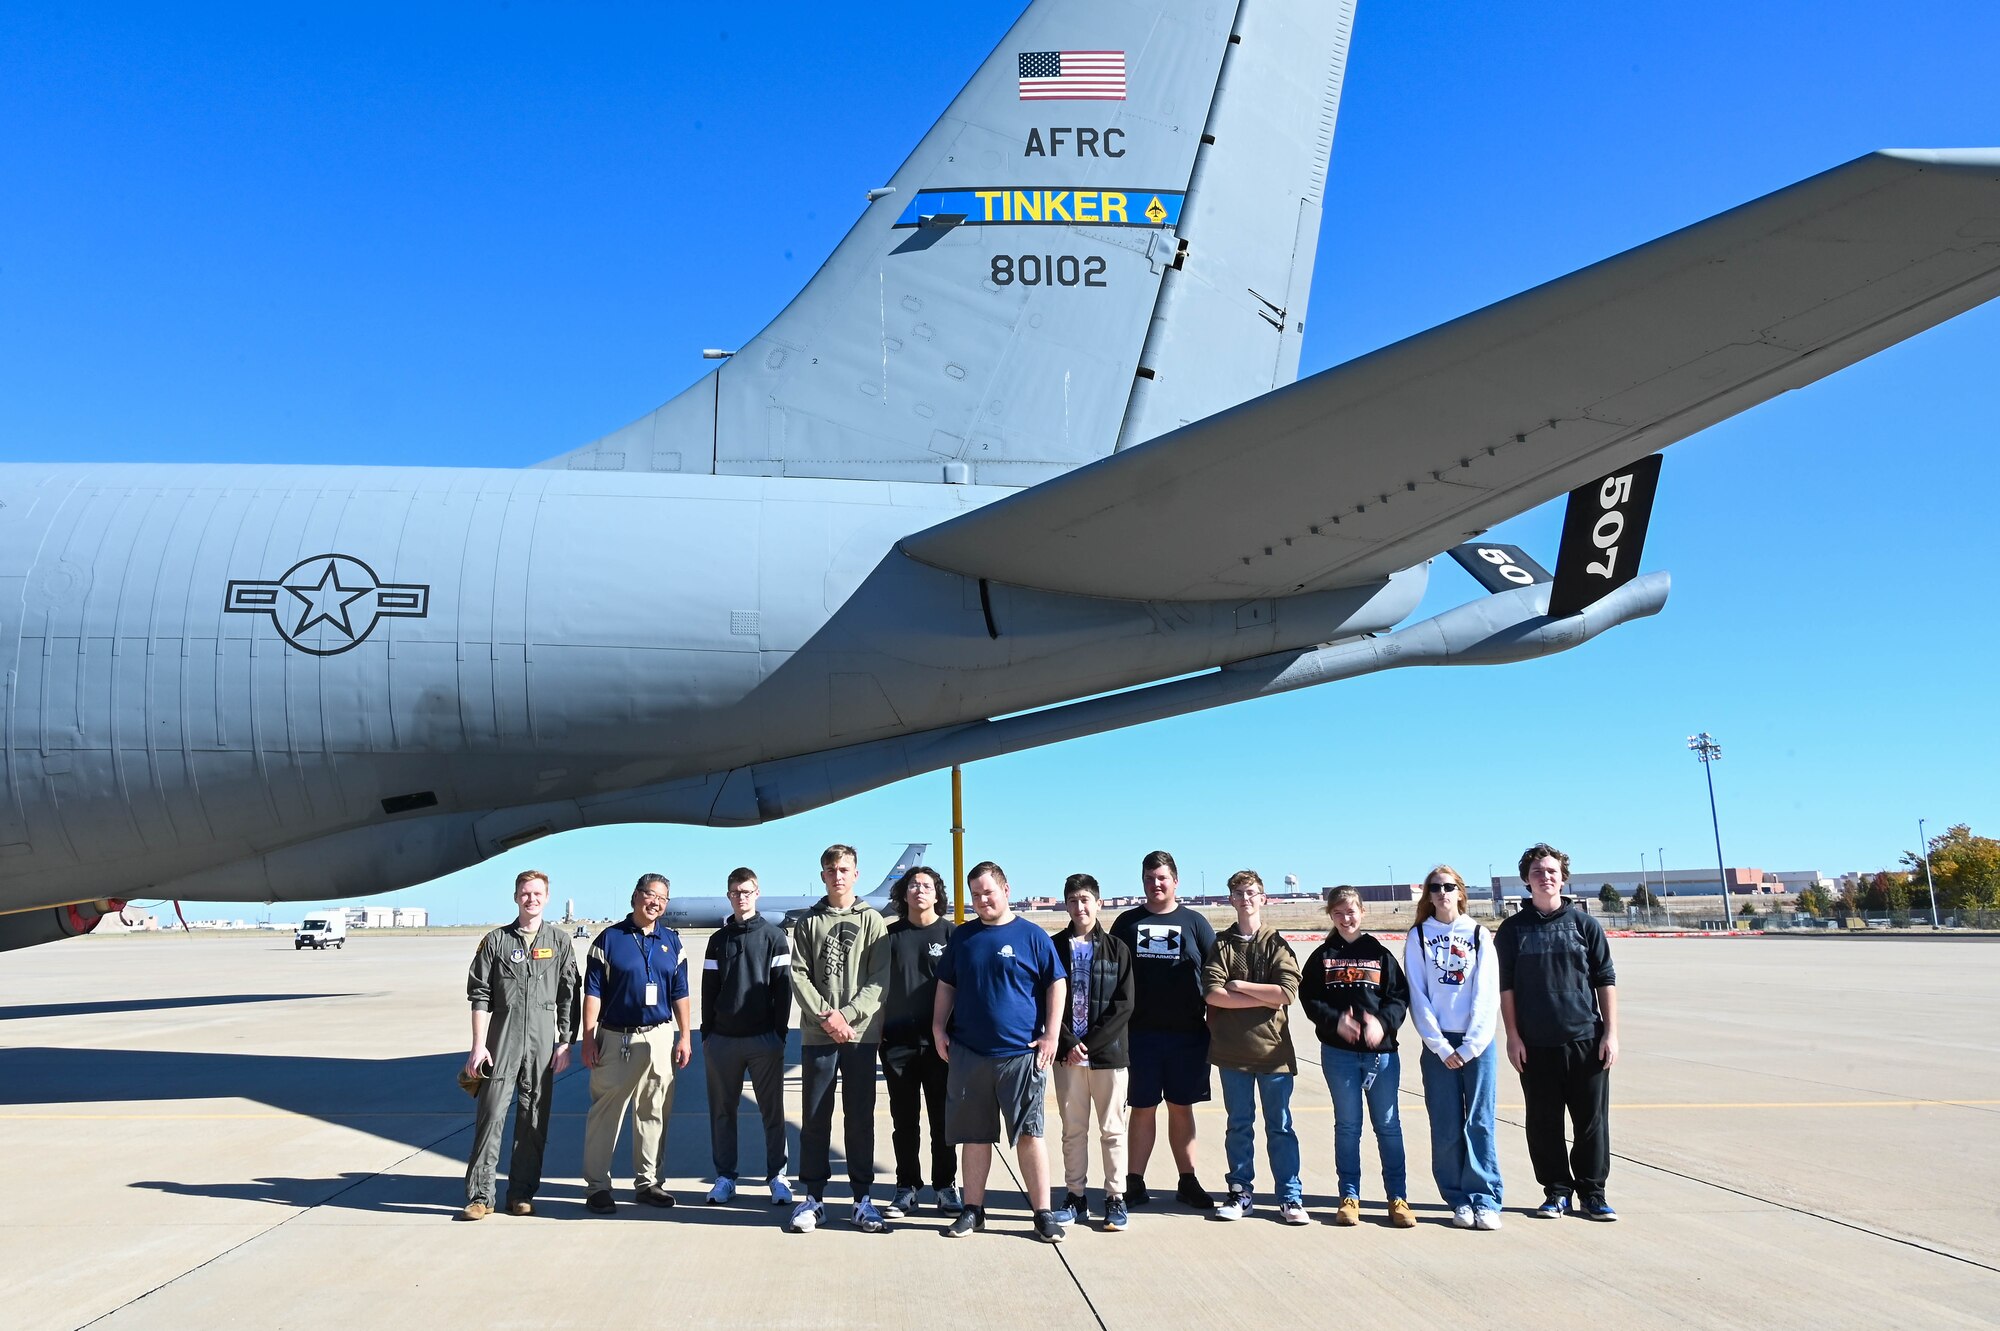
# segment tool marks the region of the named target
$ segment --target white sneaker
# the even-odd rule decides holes
[[[1471,1229],[1475,1227],[1476,1219],[1474,1208],[1468,1204],[1463,1204],[1452,1208],[1452,1222],[1454,1226],[1463,1229]]]
[[[732,1200],[736,1189],[735,1180],[728,1178],[718,1178],[706,1196],[706,1203],[710,1205],[722,1205]]]
[[[797,1233],[810,1233],[816,1229],[824,1217],[823,1206],[817,1201],[808,1197],[797,1202],[786,1225],[787,1231]]]
[[[769,1181],[769,1185],[771,1204],[775,1206],[790,1205],[794,1202],[794,1194],[784,1176],[773,1176]]]
[[[1502,1227],[1502,1214],[1497,1210],[1491,1210],[1480,1208],[1474,1212],[1474,1228],[1485,1231],[1499,1231]]]
[[[1279,1208],[1279,1219],[1284,1224],[1301,1226],[1311,1224],[1310,1217],[1304,1205],[1299,1202],[1283,1202]]]
[[[889,1228],[881,1213],[870,1200],[861,1200],[854,1205],[851,1217],[852,1224],[863,1233],[880,1233],[887,1232]]]
[[[1233,1221],[1250,1216],[1253,1210],[1253,1201],[1250,1193],[1232,1189],[1226,1199],[1216,1205],[1210,1214],[1213,1219],[1225,1221]]]

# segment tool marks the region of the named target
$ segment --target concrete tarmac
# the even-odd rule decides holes
[[[1387,1229],[1373,1139],[1364,1138],[1364,1226],[1333,1229],[1332,1114],[1310,1029],[1293,1013],[1302,1069],[1295,1101],[1312,1227],[1284,1228],[1267,1205],[1251,1220],[1223,1225],[1158,1199],[1118,1235],[1079,1225],[1059,1248],[1033,1242],[1018,1185],[998,1170],[988,1233],[943,1244],[945,1218],[929,1208],[880,1237],[847,1228],[845,1186],[836,1180],[825,1231],[787,1236],[759,1184],[726,1207],[706,1207],[708,1134],[699,1058],[679,1085],[667,1148],[678,1208],[622,1206],[614,1218],[588,1216],[578,1175],[587,1087],[578,1068],[562,1080],[537,1216],[457,1224],[471,1105],[453,1081],[469,1035],[462,980],[473,937],[354,935],[343,952],[295,954],[287,937],[140,936],[76,940],[8,955],[0,1021],[0,1281],[10,1328],[686,1326],[1142,1328],[1311,1324],[1803,1328],[2000,1326],[2000,939],[1616,939],[1625,1053],[1613,1077],[1611,1195],[1621,1222],[1538,1221],[1513,1073],[1501,1076],[1502,1161],[1509,1210],[1501,1233],[1454,1230],[1430,1180],[1425,1112],[1408,1027],[1401,1094],[1416,1231]],[[1222,1190],[1220,1097],[1198,1112],[1201,1181]],[[886,1096],[877,1098],[877,1201],[892,1180]],[[763,1151],[746,1098],[740,1139],[745,1177],[756,1176]],[[1164,1142],[1149,1174],[1156,1198],[1174,1185]],[[796,1121],[796,1061],[786,1087]]]

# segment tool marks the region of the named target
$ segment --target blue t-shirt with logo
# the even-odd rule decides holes
[[[956,989],[950,1030],[953,1046],[986,1057],[1010,1057],[1028,1053],[1040,1029],[1041,995],[1063,975],[1054,943],[1044,929],[1018,916],[997,927],[970,920],[953,931],[935,972],[938,979]]]

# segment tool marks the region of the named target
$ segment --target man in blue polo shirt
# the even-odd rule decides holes
[[[590,1212],[609,1215],[617,1209],[611,1193],[611,1160],[628,1105],[633,1108],[635,1198],[658,1207],[672,1207],[675,1199],[661,1185],[664,1128],[673,1105],[673,1073],[689,1063],[691,1007],[683,948],[677,932],[658,923],[668,903],[670,886],[666,877],[651,872],[638,879],[629,917],[603,930],[592,943],[585,972],[581,1056],[590,1073],[591,1106],[586,1121],[583,1169]],[[665,1028],[670,1016],[677,1029],[670,1042]]]

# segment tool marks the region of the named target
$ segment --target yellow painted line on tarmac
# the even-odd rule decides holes
[[[1964,1107],[1984,1107],[2000,1105],[2000,1099],[1970,1099],[1956,1100],[1930,1099],[1926,1100],[1876,1100],[1769,1102],[1727,1102],[1632,1104],[1613,1102],[1613,1108],[1619,1110],[1709,1110],[1735,1109],[1883,1108]]]
[[[0,1113],[0,1121],[205,1121],[285,1120],[303,1117],[326,1120],[436,1118],[471,1118],[463,1111],[276,1111],[240,1113]],[[1987,1107],[2000,1106],[2000,1099],[1860,1100],[1837,1101],[1612,1103],[1614,1111],[1740,1110]],[[1294,1105],[1293,1113],[1331,1112],[1332,1105]],[[1521,1112],[1525,1106],[1517,1103],[1501,1103],[1495,1106],[1498,1111]],[[551,1117],[585,1117],[580,1113],[558,1113]],[[1220,1113],[1220,1105],[1203,1105]]]

